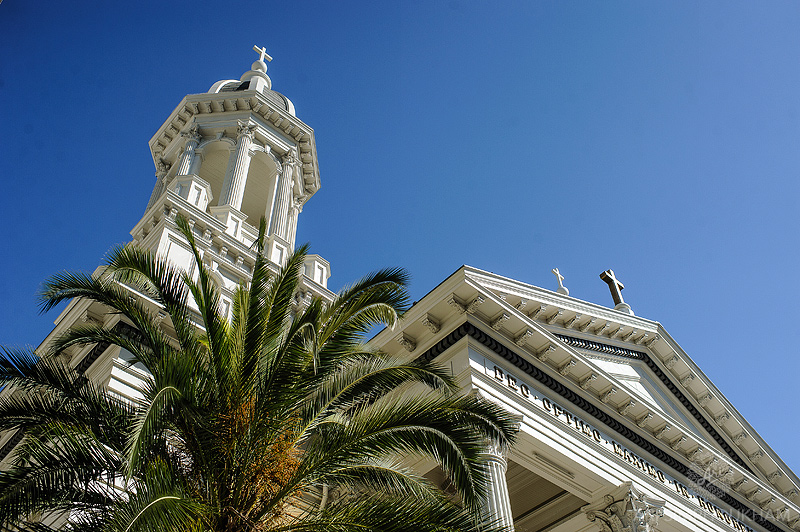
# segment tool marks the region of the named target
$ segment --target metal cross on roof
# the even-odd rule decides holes
[[[256,44],[253,48],[254,51],[260,54],[260,58],[259,60],[263,62],[264,61],[271,62],[273,58],[266,52],[266,48],[264,47],[259,48]]]
[[[600,278],[608,284],[615,306],[625,302],[624,301],[621,294],[621,290],[624,289],[624,285],[615,277],[613,270],[609,269],[600,274]]]

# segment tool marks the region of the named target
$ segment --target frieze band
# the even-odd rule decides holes
[[[692,468],[680,461],[588,401],[528,361],[499,342],[469,321],[465,321],[424,353],[419,358],[423,360],[433,360],[466,336],[470,337],[503,358],[546,387],[591,416],[626,440],[687,478],[692,478],[693,474]],[[782,532],[782,528],[767,519],[728,493],[722,493],[720,500],[770,532]]]

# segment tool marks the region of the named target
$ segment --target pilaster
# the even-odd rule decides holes
[[[156,162],[157,170],[155,174],[156,178],[156,183],[146,208],[145,211],[149,210],[163,193],[166,187],[166,177],[171,165],[159,159]]]
[[[289,231],[290,211],[292,207],[292,191],[295,174],[298,170],[298,165],[299,161],[295,149],[290,149],[282,159],[282,171],[278,181],[277,194],[273,216],[270,226],[272,233],[289,242]]]
[[[180,134],[187,139],[186,144],[179,160],[176,176],[189,175],[194,169],[194,161],[196,156],[195,152],[200,140],[199,128],[196,124],[187,131]]]

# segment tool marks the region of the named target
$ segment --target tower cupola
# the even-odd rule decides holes
[[[149,142],[156,171],[156,182],[143,219],[132,232],[135,241],[158,252],[167,254],[180,263],[189,259],[174,257],[170,250],[175,244],[173,236],[157,230],[163,219],[174,218],[179,213],[186,217],[208,245],[210,254],[219,256],[219,265],[229,261],[240,274],[237,280],[246,280],[260,221],[265,219],[267,230],[267,257],[279,266],[294,248],[298,218],[306,202],[320,187],[314,131],[295,116],[295,106],[288,98],[272,89],[272,82],[267,73],[267,62],[272,60],[264,48],[253,47],[260,56],[239,79],[228,79],[215,82],[206,93],[186,95]],[[311,279],[324,288],[330,274],[328,262],[316,256],[310,256],[306,269]]]

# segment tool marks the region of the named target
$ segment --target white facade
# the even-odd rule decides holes
[[[474,390],[519,415],[519,439],[505,457],[497,453],[492,459],[493,489],[486,503],[493,513],[520,532],[604,530],[658,531],[800,530],[799,481],[657,322],[634,316],[622,301],[611,309],[572,298],[562,285],[556,293],[464,266],[409,309],[399,328],[383,331],[373,341],[385,351],[432,359],[450,369],[466,391]],[[193,226],[203,261],[210,267],[228,305],[234,288],[250,279],[255,256],[252,248],[262,216],[267,226],[268,254],[276,269],[293,249],[299,213],[320,185],[313,130],[295,117],[292,102],[272,89],[263,55],[241,79],[216,82],[207,93],[186,96],[149,142],[156,169],[156,184],[144,215],[131,232],[135,243],[162,254],[191,272],[194,259],[173,221],[181,213]],[[125,366],[125,353],[103,344],[65,352],[62,357],[85,376],[132,400],[137,395],[138,368]],[[97,322],[109,327],[127,327],[99,305],[75,300],[62,312],[46,342],[75,324]],[[311,293],[329,299],[330,264],[317,254],[308,256],[297,304],[302,306]],[[0,437],[0,461],[7,456],[20,435],[7,433]],[[429,478],[443,481],[434,470]]]
[[[465,390],[474,390],[520,416],[518,440],[506,457],[505,486],[498,486],[492,497],[507,498],[516,531],[651,530],[668,531],[799,530],[798,479],[783,463],[658,323],[632,315],[628,306],[614,310],[464,266],[412,307],[397,330],[381,332],[374,341],[388,352],[435,360],[451,370]],[[505,508],[494,501],[492,507]]]

